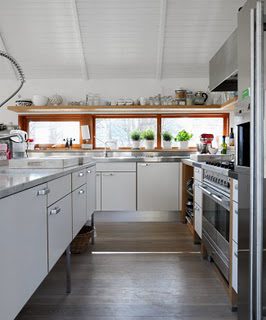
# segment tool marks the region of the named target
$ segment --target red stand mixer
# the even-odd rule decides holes
[[[198,144],[197,145],[198,152],[200,152],[202,154],[208,154],[209,152],[209,145],[210,147],[212,146],[212,142],[214,138],[213,134],[210,134],[204,133],[200,135],[200,141],[202,143]]]

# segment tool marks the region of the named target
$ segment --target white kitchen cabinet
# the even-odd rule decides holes
[[[136,211],[136,172],[102,172],[102,184],[101,193],[102,207],[101,205],[103,211]]]
[[[102,197],[102,174],[97,172],[96,175],[96,211],[101,211],[102,209],[101,201]]]
[[[63,176],[61,177],[48,182],[48,187],[50,191],[48,195],[48,206],[52,205],[54,203],[62,198],[66,195],[70,193],[71,193],[71,174],[67,174],[69,175]]]
[[[94,166],[86,169],[87,179],[87,220],[90,220],[92,215],[96,209],[96,167]]]
[[[202,208],[203,196],[202,189],[200,189],[200,187],[201,183],[199,181],[195,180],[194,181],[194,201],[198,206]]]
[[[48,220],[48,260],[49,272],[54,265],[66,249],[72,240],[72,212],[71,193],[51,206],[47,208]]]
[[[0,273],[0,318],[6,320],[13,320],[18,313],[48,273],[47,266],[47,222],[46,213],[47,195],[46,197],[47,184],[41,185],[13,195],[0,200],[1,211],[0,218],[0,248],[1,252]]]
[[[85,224],[87,220],[87,196],[86,185],[84,185],[79,188],[73,191],[72,194],[73,217],[73,238],[74,238]]]
[[[200,238],[202,238],[202,209],[196,202],[194,205],[194,228]]]
[[[180,163],[138,163],[137,168],[137,210],[142,211],[178,211],[180,208],[179,202],[180,186]]]
[[[233,225],[232,234],[232,238],[237,244],[238,242],[238,203],[234,202],[233,203],[232,207],[233,209]]]
[[[232,257],[232,286],[236,293],[238,293],[238,244],[234,241],[232,241],[232,248],[233,252]]]

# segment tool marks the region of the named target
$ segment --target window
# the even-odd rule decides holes
[[[34,139],[35,144],[64,144],[63,139],[70,138],[75,139],[74,144],[80,144],[80,121],[29,121],[29,137]]]
[[[179,118],[162,118],[162,132],[167,131],[171,132],[175,137],[179,131],[184,129],[189,132],[193,134],[193,136],[189,143],[189,146],[195,146],[199,142],[199,138],[202,133],[212,133],[215,137],[219,136],[220,138],[223,134],[224,130],[224,117],[213,117],[209,118],[199,117],[181,117]],[[177,145],[177,143],[174,144]]]
[[[157,121],[156,117],[152,118],[139,118],[95,118],[95,129],[96,133],[95,146],[98,147],[104,147],[104,142],[107,141],[113,140],[117,142],[117,147],[130,147],[131,145],[130,133],[134,130],[138,129],[142,131],[149,129],[153,129],[156,138],[157,128]],[[157,137],[154,144],[157,145]]]

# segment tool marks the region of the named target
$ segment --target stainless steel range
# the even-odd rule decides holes
[[[230,219],[230,183],[229,172],[233,167],[233,162],[208,162],[202,165],[203,170],[203,182],[200,187],[203,192],[203,202],[202,241],[205,246],[209,256],[216,264],[226,279],[229,280],[229,241]]]

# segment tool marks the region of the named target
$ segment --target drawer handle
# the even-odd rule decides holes
[[[144,164],[140,164],[140,166],[146,167],[150,165],[147,163]]]
[[[61,209],[58,207],[55,208],[50,211],[50,215],[55,215],[61,212]]]
[[[91,173],[91,170],[87,170],[87,173]]]
[[[78,194],[79,193],[81,195],[85,193],[85,192],[83,189],[79,190]]]
[[[81,171],[78,175],[79,177],[83,177],[84,175],[83,171],[82,173]]]
[[[48,188],[44,188],[46,189],[39,190],[37,193],[37,196],[46,195],[51,192],[50,191]]]
[[[104,173],[103,176],[114,176],[114,174],[112,173]]]

